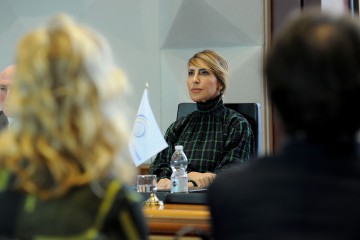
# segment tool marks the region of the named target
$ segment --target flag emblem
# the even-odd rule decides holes
[[[135,121],[133,133],[134,137],[140,138],[145,136],[147,132],[148,128],[148,125],[146,117],[143,115],[138,115]]]

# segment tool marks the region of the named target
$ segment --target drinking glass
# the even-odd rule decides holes
[[[140,192],[147,192],[151,193],[156,192],[157,188],[157,179],[156,175],[138,175],[137,178],[137,191]]]

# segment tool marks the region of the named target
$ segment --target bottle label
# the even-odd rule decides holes
[[[171,193],[179,193],[177,192],[187,193],[188,191],[188,181],[187,177],[183,178],[172,178],[171,181]]]

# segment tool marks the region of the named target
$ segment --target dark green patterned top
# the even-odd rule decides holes
[[[172,123],[166,131],[165,138],[169,146],[157,155],[150,167],[149,172],[158,176],[158,178],[170,178],[172,171],[170,167],[170,161],[176,145],[183,145],[185,153],[188,159],[188,163],[187,172],[218,172],[235,164],[243,165],[249,161],[254,152],[254,137],[249,122],[239,113],[225,107],[221,97],[204,103],[197,103],[198,110]]]

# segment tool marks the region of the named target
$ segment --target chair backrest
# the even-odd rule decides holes
[[[225,103],[224,105],[228,108],[236,111],[243,115],[247,120],[251,126],[254,135],[255,145],[255,153],[257,158],[261,153],[261,124],[260,107],[260,103]],[[187,115],[198,109],[196,103],[178,103],[177,119],[178,119]]]

